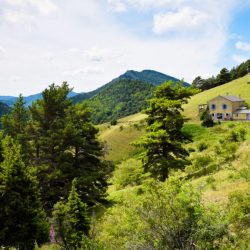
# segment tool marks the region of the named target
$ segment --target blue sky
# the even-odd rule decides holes
[[[68,81],[75,91],[82,92],[93,90],[128,70],[154,69],[190,82],[198,75],[205,77],[215,74],[223,67],[231,68],[250,58],[250,0],[136,0],[0,0],[0,95],[16,95],[20,93],[27,95],[39,92],[52,83],[59,84],[63,81]]]

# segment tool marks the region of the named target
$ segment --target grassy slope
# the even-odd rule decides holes
[[[136,114],[118,120],[118,124],[114,126],[110,126],[109,123],[103,124],[99,126],[100,132],[100,139],[105,142],[106,142],[108,153],[105,157],[105,159],[115,161],[119,161],[123,159],[128,157],[132,152],[134,148],[130,143],[137,139],[144,133],[144,129],[139,129],[141,130],[136,129],[134,125],[137,124],[147,116],[143,114]],[[121,130],[121,126],[123,127]]]
[[[241,78],[228,83],[206,91],[200,93],[192,97],[187,105],[184,105],[184,114],[193,121],[197,121],[199,120],[198,113],[198,105],[201,104],[206,104],[208,100],[209,100],[219,95],[227,95],[225,94],[240,96],[244,99],[245,99],[248,104],[250,104],[250,84],[247,84],[250,79],[249,75]]]
[[[187,146],[196,148],[199,143],[205,141],[209,146],[211,148],[223,137],[230,123],[228,122],[214,128],[207,129],[202,127],[199,125],[198,110],[198,105],[206,102],[216,96],[220,94],[222,95],[228,93],[232,95],[239,95],[246,100],[247,103],[250,104],[250,84],[247,84],[248,80],[248,76],[242,78],[212,89],[200,93],[191,98],[188,104],[184,106],[184,114],[191,119],[190,123],[185,126],[187,130],[193,134],[195,142]],[[243,178],[232,178],[232,176],[237,176],[241,168],[250,166],[250,156],[248,152],[250,151],[250,123],[231,122],[239,126],[243,126],[248,130],[247,141],[243,143],[237,153],[239,156],[236,160],[232,162],[231,166],[224,166],[218,171],[210,175],[215,179],[213,184],[208,184],[207,181],[208,176],[203,176],[192,181],[198,188],[203,187],[203,197],[206,202],[221,202],[226,201],[230,192],[237,190],[243,190],[247,188],[249,181]],[[134,149],[129,144],[143,134],[143,130],[139,131],[135,129],[134,124],[145,118],[145,115],[140,114],[136,114],[119,120],[118,125],[110,127],[106,124],[100,126],[100,138],[106,141],[111,151],[105,158],[109,160],[120,161],[129,157]],[[122,124],[124,128],[121,132],[119,128]]]

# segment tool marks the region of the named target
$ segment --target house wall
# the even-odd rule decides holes
[[[233,104],[233,112],[234,112],[240,107],[245,105],[244,101],[240,102],[235,102],[231,103]]]
[[[214,116],[212,116],[214,120],[217,120],[217,114],[220,113],[223,115],[223,119],[227,118],[229,119],[234,117],[233,114],[240,106],[244,104],[244,101],[240,102],[232,102],[222,97],[219,96],[213,99],[208,102],[209,107],[209,111],[211,115],[214,114]],[[212,104],[216,105],[216,109],[212,109]],[[223,110],[223,105],[226,104],[228,108],[224,109]],[[246,115],[245,118],[243,119],[246,119]],[[229,114],[229,116],[226,115]]]
[[[235,120],[248,120],[247,117],[248,119],[247,114],[237,114],[239,115],[235,114],[233,116],[234,121]]]

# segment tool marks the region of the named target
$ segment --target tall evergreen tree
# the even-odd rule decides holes
[[[67,198],[71,186],[71,182],[75,177],[80,178],[78,182],[81,198],[85,200],[88,205],[93,205],[102,200],[107,186],[107,177],[110,172],[109,165],[101,160],[102,148],[97,138],[98,130],[90,123],[90,113],[85,105],[76,105],[75,107],[67,97],[70,89],[67,83],[63,83],[61,86],[52,85],[42,93],[43,98],[35,103],[31,106],[32,124],[32,129],[31,131],[33,144],[35,145],[36,151],[34,158],[34,162],[38,166],[38,175],[42,188],[42,196],[48,210],[52,209],[53,205],[61,198]]]
[[[21,95],[20,94],[12,109],[10,113],[6,115],[5,115],[1,118],[2,126],[5,135],[8,135],[17,140],[20,145],[21,145],[22,151],[22,155],[25,162],[29,162],[31,151],[30,139],[28,131],[28,124],[30,120],[30,114],[28,110],[25,106],[25,102],[23,96]]]
[[[79,249],[82,240],[84,235],[88,235],[90,224],[89,218],[87,212],[87,205],[82,202],[76,189],[76,179],[74,179],[72,183],[72,188],[69,194],[68,200],[66,204],[64,204],[61,201],[56,204],[54,208],[53,215],[55,225],[59,237],[63,243],[65,248],[70,249]]]
[[[4,151],[3,156],[4,156],[4,160],[0,167],[0,220],[1,224],[0,231],[0,245],[8,247],[14,247],[18,249],[26,249],[24,250],[34,249],[35,245],[35,242],[40,243],[46,242],[48,238],[48,231],[49,227],[45,215],[40,199],[38,183],[35,177],[31,175],[28,168],[24,164],[21,158],[20,151],[20,146],[14,143],[12,139],[8,138],[3,141],[4,145],[3,147]]]
[[[139,143],[146,149],[146,155],[143,161],[144,168],[146,172],[150,172],[152,176],[162,181],[163,181],[168,177],[170,169],[176,169],[183,168],[187,163],[186,157],[188,156],[188,152],[184,148],[182,144],[186,142],[190,139],[182,130],[185,119],[182,114],[182,104],[187,103],[188,98],[196,92],[196,90],[191,88],[186,88],[181,85],[181,83],[174,86],[172,82],[168,82],[158,87],[155,93],[155,98],[150,100],[150,107],[146,110],[146,114],[148,114],[147,123],[147,133],[141,140]]]

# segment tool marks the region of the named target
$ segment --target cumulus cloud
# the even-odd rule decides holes
[[[121,1],[117,0],[108,0],[108,5],[109,3],[108,9],[109,11],[118,12],[123,12],[127,11],[127,7],[125,3]]]
[[[165,32],[174,31],[182,31],[195,30],[195,29],[203,27],[206,22],[209,21],[210,17],[207,13],[196,10],[189,7],[186,7],[176,12],[169,12],[165,14],[156,14],[154,17],[154,32],[158,34],[161,34]]]
[[[89,49],[84,51],[83,54],[84,57],[91,61],[99,62],[107,60],[112,58],[112,54],[109,50],[96,47],[93,47]]]
[[[48,61],[52,61],[56,58],[55,57],[54,53],[50,52],[46,52],[48,53],[45,53],[44,58]]]
[[[1,58],[5,56],[7,52],[5,48],[1,46],[0,47],[0,58]]]
[[[235,46],[236,46],[237,49],[245,51],[250,52],[250,43],[246,43],[241,41],[238,41]]]
[[[50,0],[2,0],[2,2],[0,6],[0,22],[15,25],[19,24],[24,25],[34,25],[34,23],[37,18],[37,14],[42,15],[47,15],[57,10],[58,9],[56,5]]]
[[[85,67],[77,69],[75,69],[68,71],[64,72],[64,75],[67,76],[75,76],[83,74],[100,74],[104,73],[104,69],[99,67],[92,67],[88,66],[90,67]]]
[[[239,64],[243,62],[248,60],[249,59],[245,56],[237,54],[234,54],[232,57],[232,58],[235,62]]]
[[[56,10],[57,10],[57,5],[56,7],[55,3],[50,0],[2,0],[10,7],[19,7],[27,9],[29,7],[33,7],[38,10],[41,14],[48,14]]]

